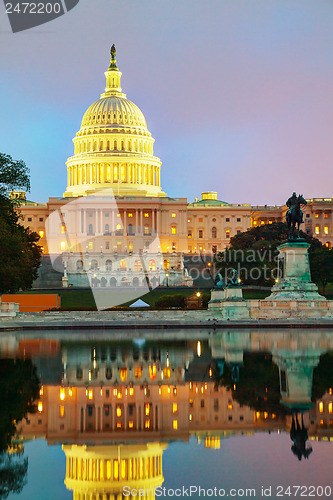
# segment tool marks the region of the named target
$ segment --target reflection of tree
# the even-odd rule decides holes
[[[30,360],[0,359],[0,392],[1,396],[0,415],[0,499],[6,498],[10,492],[19,493],[24,486],[28,465],[27,459],[19,459],[18,456],[9,455],[5,452],[11,444],[12,439],[16,432],[16,425],[29,413],[36,413],[36,408],[35,401],[38,397],[40,388],[38,379],[35,368]]]
[[[333,387],[333,351],[325,354],[320,357],[320,361],[318,365],[314,370],[313,375],[313,384],[312,401],[316,402],[315,401],[320,398]]]
[[[0,362],[0,392],[1,396],[0,417],[0,453],[6,450],[16,432],[16,424],[22,420],[27,414],[36,412],[36,406],[34,403],[39,394],[39,382],[35,368],[30,360],[24,360],[2,359]]]
[[[8,497],[10,493],[20,493],[26,483],[26,477],[28,466],[28,459],[18,459],[16,456],[8,455],[4,452],[0,456],[0,500],[4,499]]]
[[[225,366],[223,375],[217,378],[217,382],[233,391],[233,398],[241,404],[248,406],[257,411],[264,412],[273,413],[277,415],[286,415],[287,409],[279,404],[281,397],[280,393],[279,372],[278,368],[272,361],[272,355],[267,353],[244,353],[243,364],[239,370],[239,380],[235,385],[230,367]]]

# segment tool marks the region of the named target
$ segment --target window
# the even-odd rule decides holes
[[[329,228],[330,227],[326,226],[324,228],[324,234],[327,235],[329,234]]]
[[[145,212],[144,215],[145,218],[149,218],[149,213]]]
[[[241,222],[241,218],[237,218],[237,222]]]
[[[156,269],[156,263],[154,259],[153,259],[149,260],[149,262],[148,267],[149,271],[155,271]]]
[[[171,229],[171,234],[174,234],[172,235],[176,234],[176,226],[172,226]]]
[[[65,409],[64,405],[60,405],[59,408],[59,414],[60,418],[64,418],[65,414]]]
[[[178,409],[178,407],[177,403],[173,403],[173,408],[172,412],[175,413],[177,413]]]
[[[176,217],[176,213],[173,212],[171,215],[172,218],[175,218]]]
[[[310,218],[310,214],[308,212],[306,215],[306,218]]]
[[[217,235],[217,229],[214,225],[214,227],[212,227],[212,238],[215,239],[216,239]]]
[[[93,248],[93,242],[90,241],[88,244],[88,247],[91,251]]]
[[[188,238],[192,238],[192,230],[188,230]]]
[[[203,230],[199,230],[199,238],[203,238]]]
[[[144,227],[144,233],[145,235],[149,235],[150,233],[149,227],[150,226],[146,225]]]
[[[134,271],[137,272],[142,270],[142,265],[140,260],[138,258],[136,261],[135,259],[134,266]]]
[[[226,238],[230,238],[230,232],[228,229],[226,232]]]
[[[319,213],[315,213],[315,218],[319,218]]]
[[[178,428],[178,420],[173,420],[173,430],[177,430]]]
[[[203,408],[205,407],[205,403],[204,399],[202,399],[200,404],[202,409]]]
[[[109,249],[109,242],[106,242],[105,247],[107,249]]]
[[[230,218],[226,218],[226,222],[230,222]]]
[[[109,233],[109,224],[105,224],[105,233]]]
[[[199,218],[199,222],[203,222],[203,218]]]
[[[44,237],[44,231],[42,230],[41,229],[38,233],[41,239],[42,238]],[[327,232],[326,234],[328,234]]]
[[[133,226],[134,225],[130,224],[128,226],[128,233],[129,235],[133,235],[134,234],[133,231]]]
[[[127,378],[127,368],[121,368],[120,371],[120,378],[123,383]]]
[[[105,215],[105,217],[109,217],[109,212],[107,212],[103,215]]]
[[[39,221],[42,222],[43,222],[43,218],[39,218]]]
[[[188,218],[187,222],[190,223],[191,223],[191,218]]]
[[[212,252],[214,255],[217,251],[217,245],[212,245]]]
[[[31,222],[32,222],[32,218],[30,217],[28,217],[28,221]]]
[[[105,267],[107,271],[111,271],[112,269],[112,262],[109,258],[107,261],[106,259],[105,266]]]
[[[237,230],[237,234],[241,234],[241,230]]]
[[[319,405],[319,412],[322,413],[323,413],[324,409],[324,407],[323,402],[320,402]]]
[[[89,224],[88,229],[88,234],[93,234],[93,224]]]
[[[320,228],[321,227],[317,226],[315,228],[315,234],[318,235],[320,234]]]
[[[127,270],[127,261],[124,259],[123,258],[120,262],[120,270]]]

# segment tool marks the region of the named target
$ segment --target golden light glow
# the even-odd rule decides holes
[[[333,411],[333,405],[331,401],[328,405],[328,410],[331,415]]]
[[[106,462],[106,477],[108,480],[111,479],[111,462],[112,461],[108,460]]]
[[[173,430],[177,430],[178,428],[178,420],[174,419],[176,420],[173,420]]]
[[[129,421],[129,425],[128,423],[129,429],[133,429],[134,425],[134,422],[133,421]]]
[[[43,396],[44,392],[44,388],[42,385],[39,392],[40,397],[41,396]]]
[[[59,415],[62,419],[64,417],[65,413],[65,406],[63,405],[62,404],[59,408]]]
[[[145,405],[145,414],[147,417],[150,413],[150,405],[151,404],[147,403]]]
[[[154,363],[153,365],[149,365],[149,376],[151,380],[155,380],[156,376],[156,366]]]
[[[88,244],[88,247],[91,251],[93,248],[93,242],[90,241]]]
[[[324,234],[327,235],[329,234],[329,228],[330,227],[326,226],[324,228]]]
[[[264,419],[267,419],[268,417],[268,413],[266,412],[264,412]]]
[[[88,399],[91,400],[93,399],[93,391],[94,390],[90,389],[88,391]]]
[[[232,410],[233,406],[232,403],[228,403],[228,409],[231,410]]]
[[[134,370],[134,374],[136,379],[141,378],[142,374],[142,367],[139,365],[135,365]]]
[[[151,420],[147,419],[145,421],[145,429],[149,429],[150,427],[150,421]]]
[[[178,407],[177,403],[173,403],[173,413],[177,413],[178,409]]]
[[[175,235],[176,233],[176,227],[174,226],[172,226],[171,230],[171,234]]]
[[[65,390],[64,388],[60,388],[60,392],[59,396],[61,401],[63,401],[65,398]]]
[[[122,413],[122,410],[120,406],[117,406],[116,411],[116,413],[117,417],[121,417]]]
[[[201,355],[201,343],[199,340],[197,343],[197,356],[200,357]]]
[[[65,250],[66,246],[66,242],[64,241],[62,241],[60,246],[61,248],[61,250]]]
[[[318,235],[320,234],[320,228],[321,227],[317,226],[315,228],[315,234]]]
[[[118,479],[119,477],[119,464],[118,460],[114,460],[113,463],[113,470],[114,474],[113,475],[114,479]]]
[[[43,404],[40,400],[38,403],[38,412],[41,413],[43,412]]]
[[[144,215],[145,218],[149,218],[149,213],[145,212]]]
[[[127,368],[121,368],[120,371],[120,377],[121,381],[125,381],[127,378]]]
[[[116,429],[121,429],[122,427],[122,426],[121,422],[117,422],[116,427],[118,428]]]
[[[320,402],[319,405],[319,412],[322,413],[323,413],[324,409],[324,407],[323,402]]]
[[[135,388],[131,387],[129,389],[129,396],[133,396],[134,394],[134,389]]]
[[[44,237],[44,231],[42,230],[41,229],[38,233],[41,239],[42,238]]]
[[[171,216],[173,218],[177,217],[176,216],[176,213],[172,213]]]

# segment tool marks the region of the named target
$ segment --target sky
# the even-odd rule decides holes
[[[109,64],[111,43],[117,44],[117,65],[122,72],[122,87],[128,98],[139,106],[145,115],[148,127],[155,139],[154,154],[162,159],[161,181],[163,190],[171,197],[187,197],[190,202],[206,190],[217,190],[219,199],[232,203],[283,204],[294,190],[308,197],[331,197],[333,193],[333,0],[81,0],[74,9],[50,23],[13,35],[2,2],[0,6],[0,151],[26,162],[31,172],[31,200],[45,202],[51,196],[62,196],[67,184],[66,159],[74,153],[72,139],[79,129],[84,112],[104,92],[105,82],[104,72]]]

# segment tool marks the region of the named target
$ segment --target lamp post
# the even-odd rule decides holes
[[[166,286],[168,287],[169,282],[168,281],[169,274],[167,272],[166,275]]]

